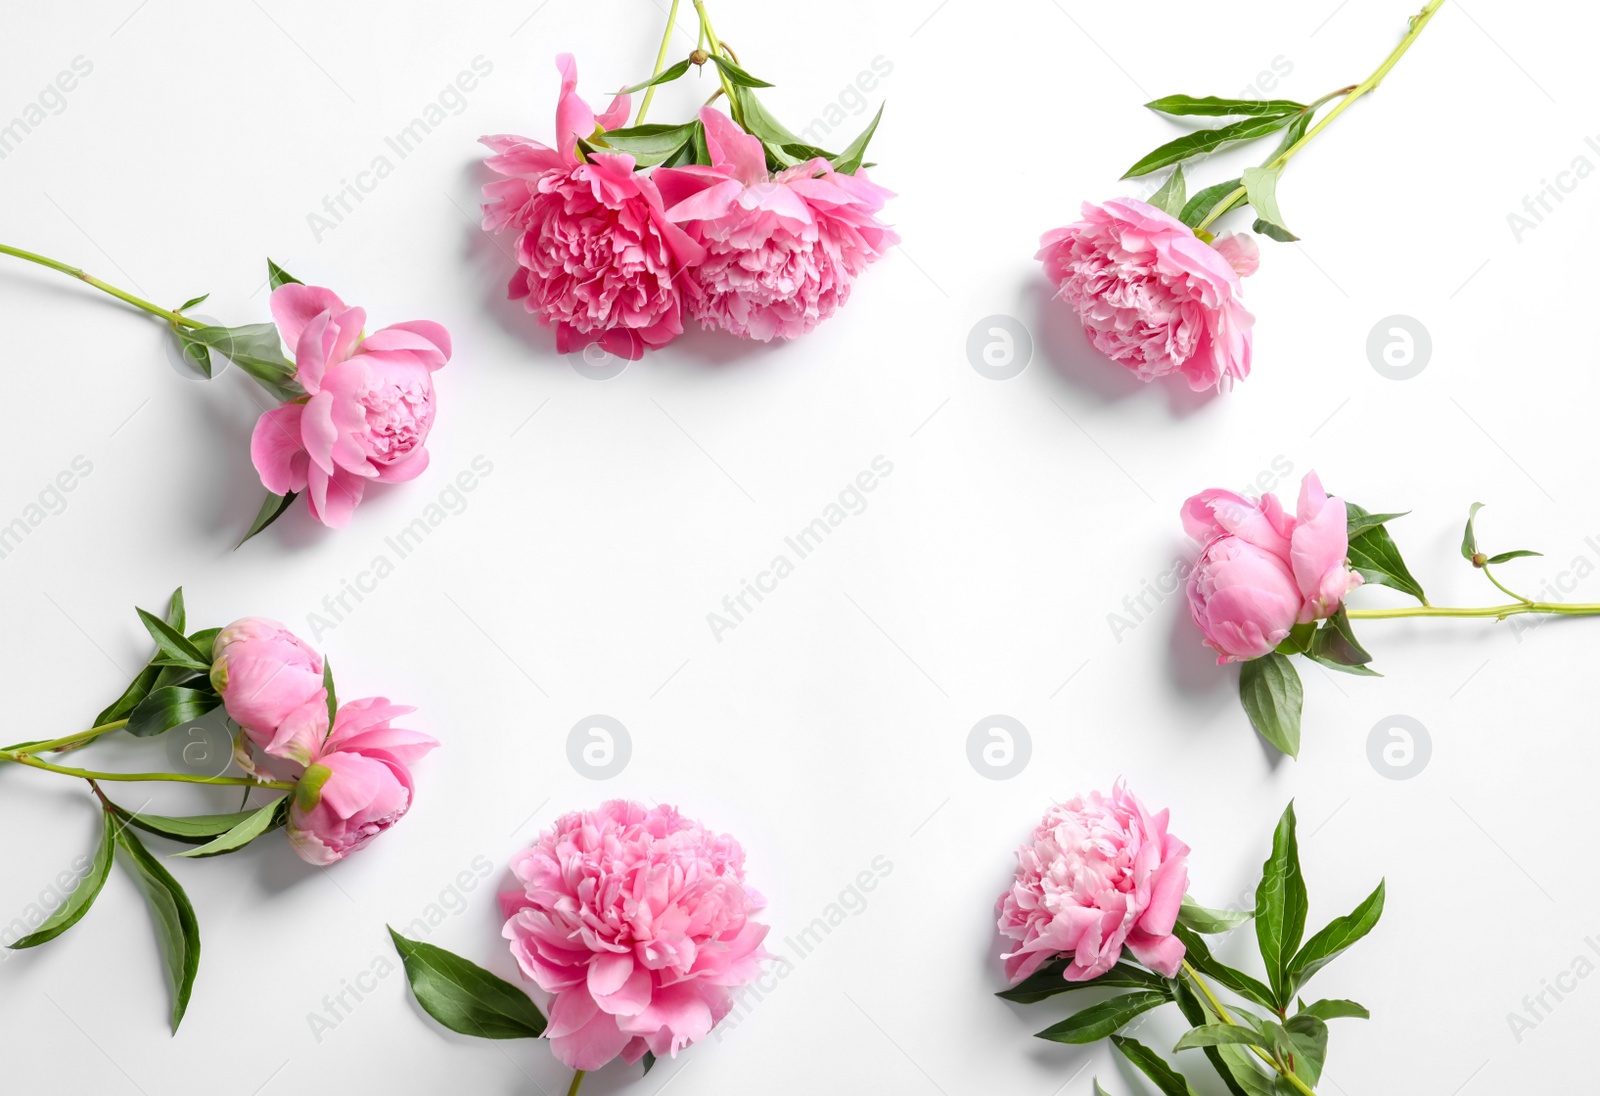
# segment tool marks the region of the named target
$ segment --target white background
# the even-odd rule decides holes
[[[511,245],[475,229],[482,132],[551,138],[558,50],[575,51],[588,98],[648,74],[665,13],[645,0],[474,4],[122,1],[7,7],[0,36],[0,123],[20,114],[80,54],[94,69],[0,164],[0,240],[51,254],[170,305],[210,290],[203,312],[231,325],[265,321],[264,256],[368,309],[373,324],[436,318],[455,336],[424,477],[371,493],[345,532],[318,528],[301,507],[243,550],[230,551],[260,500],[246,442],[265,397],[235,369],[208,384],[179,377],[159,324],[62,276],[8,259],[0,273],[5,385],[0,524],[18,516],[77,455],[94,470],[0,566],[9,741],[70,733],[116,696],[149,647],[133,613],[184,584],[194,627],[265,613],[301,630],[479,455],[494,469],[418,549],[320,637],[346,697],[380,693],[410,704],[443,747],[417,767],[417,806],[394,832],[326,874],[302,864],[276,834],[240,856],[174,864],[199,913],[205,952],[188,1019],[171,1038],[163,970],[143,900],[120,868],[86,920],[58,941],[0,965],[10,1087],[80,1092],[563,1091],[569,1075],[540,1044],[457,1038],[422,1015],[394,973],[319,1041],[307,1016],[391,951],[383,927],[421,917],[481,855],[494,870],[428,938],[515,978],[493,898],[509,855],[562,812],[618,795],[672,802],[743,841],[780,950],[880,856],[893,866],[865,903],[733,1026],[644,1078],[619,1064],[591,1077],[585,1093],[1029,1093],[1148,1092],[1106,1045],[1075,1049],[1032,1039],[1084,998],[1019,1008],[1001,1001],[993,909],[1019,843],[1051,800],[1126,779],[1192,848],[1191,892],[1221,907],[1254,885],[1276,816],[1296,799],[1315,928],[1388,878],[1389,909],[1375,933],[1317,977],[1315,994],[1361,1000],[1374,1018],[1337,1021],[1323,1093],[1573,1090],[1600,1008],[1600,977],[1585,980],[1518,1042],[1507,1019],[1600,935],[1593,815],[1596,621],[1370,623],[1361,630],[1383,679],[1306,672],[1305,748],[1298,764],[1272,757],[1238,709],[1235,670],[1213,666],[1175,595],[1119,639],[1107,618],[1183,555],[1178,505],[1201,487],[1249,485],[1275,462],[1378,510],[1413,510],[1393,531],[1435,604],[1503,601],[1456,553],[1471,501],[1487,546],[1545,551],[1503,571],[1530,591],[1571,574],[1555,597],[1599,599],[1600,515],[1593,473],[1593,248],[1600,180],[1583,179],[1519,242],[1506,216],[1581,155],[1600,165],[1589,80],[1600,17],[1568,5],[1559,23],[1479,0],[1447,4],[1389,80],[1293,161],[1279,195],[1301,245],[1267,243],[1246,300],[1258,317],[1254,376],[1220,399],[1132,381],[1092,353],[1031,259],[1042,230],[1074,219],[1079,201],[1148,191],[1118,174],[1181,127],[1139,106],[1162,93],[1235,95],[1276,64],[1289,75],[1267,93],[1308,100],[1365,76],[1403,32],[1409,0],[1125,6],[1069,0],[717,3],[712,14],[784,119],[801,129],[879,59],[889,108],[870,155],[905,243],[863,277],[847,309],[800,342],[763,348],[696,333],[603,383],[579,375],[504,291]],[[0,923],[17,916],[95,840],[96,812],[78,784],[40,772],[0,773]],[[881,454],[894,465],[867,503],[719,643],[705,619]],[[308,219],[480,55],[493,73],[336,227],[316,238]],[[986,380],[967,361],[968,331],[998,313],[1032,330],[1033,362],[1013,381]],[[595,783],[567,762],[568,729],[594,712],[626,724],[634,753],[624,773]],[[999,712],[1031,731],[1032,761],[1010,781],[987,780],[966,759],[968,729]],[[1431,332],[1432,360],[1415,380],[1387,380],[1367,360],[1368,332],[1397,313]],[[1426,726],[1433,755],[1419,776],[1390,780],[1368,760],[1368,732],[1395,713]],[[77,762],[167,768],[161,742],[97,745]],[[710,87],[707,79],[658,95],[651,120],[682,118]],[[1248,931],[1220,947],[1251,966]],[[1228,177],[1214,162],[1192,172],[1195,187]],[[160,788],[153,809],[201,806]],[[1170,1016],[1140,1035],[1170,1047]],[[673,55],[692,47],[687,3]]]

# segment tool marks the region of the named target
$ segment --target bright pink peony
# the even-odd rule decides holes
[[[393,705],[383,698],[364,698],[340,704],[330,735],[325,702],[319,719],[311,719],[308,733],[311,744],[309,761],[293,795],[286,834],[298,854],[309,863],[326,866],[362,848],[400,819],[411,806],[413,787],[409,766],[439,744],[428,735],[389,726],[392,719],[414,711],[412,707]]]
[[[556,333],[557,352],[566,353],[596,342],[607,352],[637,360],[646,349],[664,345],[682,333],[683,298],[693,287],[680,275],[701,258],[703,250],[667,219],[654,181],[635,172],[631,155],[598,152],[582,159],[576,141],[627,123],[630,97],[619,94],[605,114],[597,117],[576,93],[576,68],[571,54],[556,59],[563,78],[556,116],[557,149],[514,135],[486,136],[480,140],[494,153],[485,160],[488,167],[507,178],[486,185],[483,228],[494,232],[508,227],[520,233],[517,248],[518,267],[508,292]]]
[[[267,755],[305,762],[309,755],[295,731],[296,725],[320,709],[325,724],[326,693],[323,687],[323,662],[321,656],[279,622],[259,617],[247,617],[233,622],[219,632],[213,644],[210,681],[222,698],[228,717],[241,726],[249,741]]]
[[[846,302],[853,279],[899,239],[876,216],[892,193],[870,182],[863,170],[853,175],[836,172],[826,160],[816,158],[773,175],[768,172],[763,144],[723,114],[708,107],[700,111],[712,164],[659,169],[653,174],[670,219],[683,225],[706,250],[706,258],[692,272],[701,292],[689,302],[692,313],[704,326],[752,339],[792,338],[808,332]]]
[[[1254,242],[1247,237],[1223,237],[1221,251],[1206,244],[1180,221],[1152,205],[1133,199],[1113,199],[1100,206],[1084,203],[1082,221],[1045,233],[1037,255],[1061,297],[1077,311],[1095,348],[1146,382],[1179,371],[1196,391],[1246,378],[1251,367],[1253,315],[1240,304],[1240,275],[1254,271],[1257,260]]]
[[[1062,973],[1066,981],[1087,981],[1108,972],[1126,948],[1141,964],[1170,978],[1177,975],[1186,950],[1172,932],[1187,885],[1187,846],[1167,833],[1168,811],[1153,815],[1119,782],[1108,797],[1096,792],[1053,807],[1036,828],[1030,842],[1019,849],[1016,880],[999,901],[999,930],[1018,945],[1003,957],[1007,979],[1018,983],[1056,955],[1071,958]]]
[[[390,326],[364,337],[365,310],[348,307],[329,289],[291,283],[280,286],[270,297],[273,315],[284,343],[294,352],[297,381],[310,396],[264,413],[253,431],[250,456],[266,488],[277,495],[308,490],[311,513],[329,527],[344,527],[361,498],[367,481],[400,482],[414,478],[427,467],[426,440],[435,416],[433,373],[449,360],[452,344],[443,326],[430,321],[411,321]]]
[[[555,1055],[574,1070],[593,1070],[620,1055],[630,1063],[647,1052],[667,1056],[706,1036],[732,1008],[732,990],[758,977],[767,927],[750,919],[766,903],[744,883],[744,851],[731,836],[714,834],[673,810],[613,799],[596,810],[567,814],[510,864],[521,888],[500,895],[506,921],[503,932],[525,976],[553,995],[548,1032]]]
[[[1222,663],[1256,658],[1271,652],[1297,623],[1309,623],[1332,615],[1363,579],[1349,567],[1346,506],[1341,499],[1327,497],[1314,471],[1303,478],[1296,516],[1287,515],[1276,496],[1269,493],[1257,501],[1223,490],[1207,490],[1186,501],[1181,516],[1187,535],[1203,544],[1201,555],[1188,579],[1187,593],[1192,618]]]

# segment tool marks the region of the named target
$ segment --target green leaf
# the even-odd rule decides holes
[[[139,618],[156,642],[161,653],[153,663],[161,665],[188,666],[196,670],[210,671],[209,653],[199,651],[180,630],[142,609],[136,607]]]
[[[1285,114],[1307,109],[1303,104],[1287,100],[1253,100],[1210,97],[1191,97],[1183,95],[1174,95],[1157,99],[1143,105],[1149,108],[1171,115],[1188,116],[1261,116]]]
[[[1343,999],[1321,999],[1308,1006],[1302,1005],[1297,1015],[1313,1015],[1325,1021],[1334,1018],[1357,1018],[1366,1019],[1370,1018],[1370,1013],[1365,1007],[1354,1001]]]
[[[189,299],[177,307],[174,311],[181,313],[202,303],[209,298],[210,294],[206,293],[199,296]]]
[[[1093,1080],[1093,1090],[1094,1096],[1110,1096],[1099,1082],[1096,1076]]]
[[[1256,731],[1278,749],[1292,757],[1297,755],[1300,743],[1300,726],[1303,701],[1303,688],[1297,672],[1288,657],[1275,651],[1241,664],[1240,691],[1241,701]]]
[[[103,826],[100,844],[87,873],[62,903],[35,931],[9,945],[12,950],[30,948],[55,939],[82,919],[94,902],[101,890],[109,873],[117,840],[117,820],[110,811],[102,811]]]
[[[1543,553],[1530,550],[1514,550],[1508,552],[1500,553],[1491,557],[1486,561],[1490,564],[1500,564],[1516,558],[1531,557],[1541,557]]]
[[[191,343],[202,345],[234,362],[280,401],[289,401],[303,397],[306,393],[294,379],[295,369],[284,357],[277,328],[270,323],[231,328],[211,327],[175,329],[178,339],[186,346]]]
[[[1386,895],[1385,883],[1381,880],[1376,889],[1347,916],[1337,918],[1311,937],[1293,957],[1287,968],[1285,1001],[1323,967],[1364,936],[1375,926],[1382,914]]]
[[[390,927],[388,931],[403,962],[412,989],[420,1006],[442,1025],[457,1033],[491,1039],[538,1038],[545,1032],[546,1019],[522,990],[467,960],[441,948],[404,937]]]
[[[298,495],[292,491],[281,496],[268,492],[256,516],[241,541],[235,546],[235,550],[246,542],[269,526],[285,513]]]
[[[1227,1044],[1252,1045],[1272,1050],[1272,1041],[1252,1028],[1243,1025],[1218,1023],[1194,1028],[1184,1034],[1174,1047],[1174,1051]]]
[[[207,379],[212,379],[214,372],[209,349],[203,344],[187,337],[184,328],[178,324],[172,323],[168,325],[173,333],[182,354],[200,375]]]
[[[1194,1096],[1186,1078],[1171,1067],[1156,1053],[1134,1039],[1113,1035],[1111,1041],[1116,1049],[1150,1079],[1164,1096]]]
[[[1390,513],[1371,514],[1357,506],[1346,502],[1347,516],[1347,538],[1352,539],[1369,530],[1383,525],[1389,521],[1408,515],[1410,511]]]
[[[1426,606],[1427,600],[1422,589],[1407,568],[1394,541],[1382,525],[1366,529],[1349,540],[1348,559],[1351,566],[1368,582],[1389,586],[1410,595]],[[1347,513],[1354,513],[1359,520],[1369,517],[1365,511],[1347,501]]]
[[[1269,987],[1250,975],[1224,964],[1213,956],[1203,938],[1179,922],[1174,927],[1173,934],[1185,945],[1187,961],[1200,972],[1234,992],[1263,1007],[1276,1009],[1275,997]],[[1257,918],[1261,914],[1258,907]]]
[[[147,665],[132,681],[117,700],[99,713],[94,719],[93,726],[99,726],[125,718],[149,695],[161,668]]]
[[[185,632],[187,626],[186,607],[182,586],[176,588],[170,597],[168,611],[164,621],[173,629],[180,634]]]
[[[1107,988],[1133,988],[1165,991],[1167,981],[1155,973],[1119,961],[1103,975],[1087,981],[1068,981],[1063,976],[1066,961],[1058,959],[1046,963],[1016,986],[995,993],[1000,998],[1018,1003],[1036,1003],[1056,995],[1082,989]]]
[[[1214,1053],[1222,1065],[1218,1070],[1231,1091],[1235,1091],[1235,1096],[1284,1096],[1278,1086],[1276,1075],[1268,1075],[1256,1066],[1253,1054],[1240,1046],[1229,1044],[1207,1049],[1207,1055]]]
[[[1250,118],[1212,129],[1204,129],[1189,133],[1157,148],[1135,163],[1122,177],[1127,178],[1142,176],[1163,167],[1214,151],[1225,144],[1255,139],[1282,128],[1292,119],[1293,115],[1275,115],[1266,117]]]
[[[803,141],[769,113],[751,89],[735,86],[734,97],[737,108],[736,116],[745,129],[762,141],[768,156],[769,166],[778,167],[793,166],[803,160],[784,150],[786,145],[804,145]]]
[[[1290,1018],[1283,1024],[1294,1058],[1294,1072],[1309,1085],[1314,1086],[1319,1081],[1326,1057],[1328,1038],[1328,1030],[1325,1022],[1316,1016],[1301,1012]]]
[[[1263,875],[1256,892],[1256,927],[1258,943],[1273,994],[1274,1008],[1283,1009],[1293,997],[1295,981],[1293,961],[1302,939],[1308,904],[1306,888],[1299,861],[1294,808],[1292,800],[1280,819],[1273,836],[1272,849],[1263,866]]]
[[[684,75],[690,67],[689,59],[684,59],[659,73],[646,81],[623,88],[621,94],[633,94],[650,87],[667,83],[676,80]]]
[[[1252,167],[1244,170],[1241,175],[1249,201],[1256,211],[1258,216],[1252,227],[1254,231],[1284,242],[1291,242],[1300,239],[1285,227],[1277,203],[1275,191],[1281,168]]]
[[[176,1032],[187,1009],[199,964],[201,945],[197,921],[191,904],[182,888],[160,862],[153,857],[128,827],[117,830],[116,841],[125,854],[130,867],[151,908],[162,944],[174,995],[171,1018],[172,1030]]]
[[[285,284],[303,284],[300,280],[287,273],[269,257],[267,261],[270,289],[276,289]]]
[[[731,60],[727,58],[713,54],[711,59],[728,79],[735,85],[748,88],[767,88],[775,86],[770,83],[755,77]]]
[[[177,686],[168,686],[154,690],[134,708],[128,717],[127,732],[138,737],[153,736],[198,719],[221,703],[220,699],[213,691]]]
[[[831,162],[837,172],[854,175],[861,167],[866,149],[883,115],[884,105],[881,104],[869,125]],[[821,150],[811,150],[817,153]]]
[[[1214,934],[1227,932],[1252,919],[1254,911],[1216,910],[1201,906],[1185,895],[1182,901],[1178,917],[1179,922],[1197,933]]]
[[[641,1059],[643,1067],[643,1074],[647,1075],[652,1070],[656,1063],[656,1059],[653,1053],[647,1050],[643,1055]]]
[[[1176,1002],[1185,1019],[1194,1027],[1204,1026],[1214,1018],[1207,1005],[1203,1004],[1193,988],[1187,980],[1180,978],[1176,980]],[[1232,1069],[1224,1059],[1218,1047],[1204,1047],[1202,1050],[1232,1096],[1250,1096],[1232,1075]]]
[[[331,667],[331,660],[324,655],[323,686],[326,691],[326,700],[329,732],[331,733],[336,721],[338,702]]]
[[[204,845],[176,854],[180,857],[190,858],[207,857],[229,853],[244,847],[263,834],[284,825],[287,821],[290,797],[286,794],[274,801],[251,812],[233,827]]]
[[[1242,186],[1242,181],[1236,178],[1204,188],[1187,201],[1178,215],[1178,219],[1191,228],[1195,227],[1209,215],[1214,207]],[[1245,201],[1245,194],[1241,193],[1216,215],[1220,216]]]
[[[1071,1044],[1087,1044],[1106,1037],[1117,1031],[1137,1016],[1172,1000],[1172,994],[1167,991],[1144,990],[1113,997],[1082,1010],[1062,1021],[1036,1034],[1037,1038]]]
[[[1176,218],[1180,215],[1186,203],[1186,187],[1181,163],[1175,167],[1172,173],[1159,189],[1148,199],[1148,203]]]
[[[1373,657],[1355,639],[1345,606],[1341,604],[1336,612],[1326,620],[1314,634],[1307,655],[1319,662],[1347,672],[1373,674],[1366,667]]]
[[[123,822],[150,833],[187,844],[202,845],[228,832],[258,812],[253,809],[233,813],[171,817],[130,812],[114,803],[111,808]]]
[[[689,143],[695,122],[678,125],[650,124],[604,132],[586,142],[598,151],[612,150],[633,156],[637,167],[650,167],[668,159]]]
[[[1464,559],[1471,561],[1478,550],[1475,536],[1474,523],[1476,515],[1485,504],[1474,502],[1469,509],[1469,515],[1466,521],[1461,548],[1461,553]]]

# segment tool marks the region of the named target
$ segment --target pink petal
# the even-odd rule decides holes
[[[292,348],[297,347],[303,332],[311,321],[322,313],[339,313],[345,311],[345,306],[336,294],[325,288],[288,282],[274,290],[270,298],[270,308],[284,344]]]
[[[342,528],[348,525],[351,514],[362,499],[366,480],[339,467],[331,477],[314,463],[308,469],[309,507],[314,517],[331,528]]]
[[[261,416],[252,433],[250,450],[252,462],[267,490],[279,495],[304,490],[306,485],[306,467],[308,458],[300,430],[303,405],[290,403],[268,411]]]

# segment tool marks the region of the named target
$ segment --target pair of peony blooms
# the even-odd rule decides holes
[[[415,710],[380,697],[337,702],[330,694],[326,663],[313,649],[275,620],[249,616],[224,627],[216,637],[210,678],[230,719],[241,726],[234,757],[249,774],[294,781],[286,833],[297,853],[311,864],[328,865],[362,848],[405,815],[412,801],[413,787],[409,766],[439,744],[431,736],[391,726],[391,721]]]

